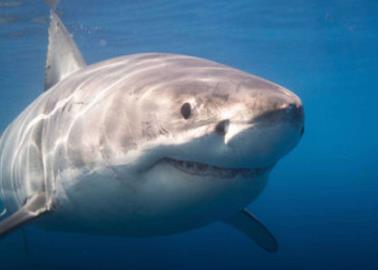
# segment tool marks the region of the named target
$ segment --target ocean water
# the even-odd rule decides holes
[[[297,148],[280,161],[272,173],[267,187],[261,196],[249,207],[277,237],[281,248],[274,254],[266,253],[241,234],[220,223],[177,235],[142,239],[122,237],[91,236],[39,230],[27,225],[28,252],[26,253],[22,233],[18,232],[0,240],[0,269],[254,269],[378,269],[378,1],[331,0],[327,1],[272,0],[210,1],[178,0],[174,1],[62,0],[58,8],[59,14],[74,37],[88,63],[92,63],[123,54],[157,51],[187,54],[211,59],[258,75],[283,85],[297,93],[304,101],[306,120],[306,133]],[[0,128],[1,132],[42,91],[47,37],[48,8],[43,1],[0,0]]]

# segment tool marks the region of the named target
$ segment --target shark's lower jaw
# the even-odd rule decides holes
[[[170,158],[164,158],[163,161],[174,167],[179,170],[187,174],[189,174],[204,177],[209,177],[225,179],[231,179],[240,176],[244,178],[250,178],[264,174],[267,170],[267,168],[258,168],[254,169],[240,168],[223,168],[193,161],[188,161],[178,160]]]

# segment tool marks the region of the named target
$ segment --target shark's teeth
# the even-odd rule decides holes
[[[177,160],[169,158],[165,158],[164,161],[165,161],[176,168],[186,173],[196,175],[213,177],[222,178],[233,178],[237,176],[247,177],[251,177],[259,175],[265,171],[262,169],[256,169],[234,168],[236,169],[223,168],[202,163],[191,161],[187,161]]]

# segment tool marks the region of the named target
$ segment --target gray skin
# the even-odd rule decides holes
[[[276,84],[233,68],[203,59],[182,55],[151,53],[121,57],[86,67],[63,79],[34,101],[6,130],[0,141],[0,195],[9,213],[17,211],[32,195],[43,191],[47,195],[46,208],[51,212],[37,220],[37,224],[49,229],[93,233],[142,236],[166,234],[184,231],[227,218],[245,207],[259,195],[265,186],[269,172],[275,164],[297,144],[303,132],[303,111],[300,99],[295,94]],[[184,103],[190,104],[190,114],[183,113]]]

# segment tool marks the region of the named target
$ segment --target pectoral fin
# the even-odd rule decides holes
[[[268,230],[254,215],[247,210],[244,209],[229,218],[225,219],[224,222],[229,225],[230,225],[246,235],[257,243],[261,247],[266,250],[270,252],[276,252],[278,249],[278,244],[276,240],[272,234]]]
[[[46,202],[46,198],[45,193],[40,193],[33,196],[27,200],[23,207],[13,214],[8,217],[4,218],[0,223],[0,236],[3,236],[17,228],[23,224],[28,222],[38,216],[47,211]]]

